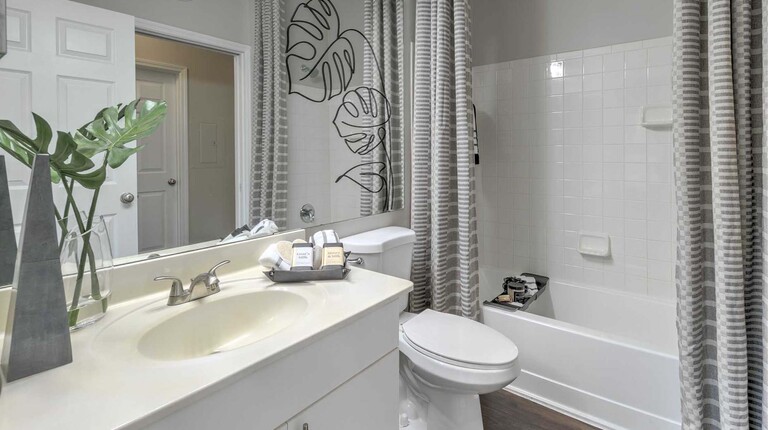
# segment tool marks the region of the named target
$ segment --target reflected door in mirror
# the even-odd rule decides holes
[[[146,146],[138,155],[138,231],[139,253],[144,253],[184,245],[181,233],[187,229],[186,221],[182,224],[179,214],[185,212],[180,207],[180,189],[178,185],[181,139],[178,110],[180,71],[158,69],[139,65],[137,69],[137,96],[143,99],[166,100],[168,107],[168,114],[164,122],[154,134],[139,143]]]

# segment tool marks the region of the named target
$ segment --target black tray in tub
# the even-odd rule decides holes
[[[545,290],[549,281],[549,277],[528,273],[523,273],[519,276],[529,276],[534,278],[538,287],[538,291],[524,302],[522,307],[518,307],[507,303],[501,303],[495,298],[491,301],[484,301],[484,304],[502,309],[514,311],[525,311]]]

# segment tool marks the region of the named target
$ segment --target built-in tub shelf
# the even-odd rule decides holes
[[[648,129],[659,130],[671,129],[673,125],[673,111],[672,106],[644,106],[642,112],[642,119],[641,126]]]
[[[522,307],[515,306],[510,304],[500,302],[495,298],[490,301],[484,301],[484,305],[487,305],[510,311],[526,311],[545,291],[549,281],[549,277],[528,273],[524,273],[520,276],[529,276],[535,278],[538,289],[538,291],[524,302]]]

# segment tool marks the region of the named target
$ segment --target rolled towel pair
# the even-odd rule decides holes
[[[273,234],[278,233],[279,230],[277,226],[272,220],[268,219],[264,219],[251,229],[249,233],[251,238],[261,237],[268,236]]]
[[[237,242],[248,239],[268,236],[276,233],[279,231],[277,225],[272,221],[268,219],[264,219],[255,226],[253,227],[245,225],[235,230],[226,237],[220,241],[220,244],[231,243]]]
[[[250,234],[250,226],[245,225],[236,229],[223,239],[220,242],[220,244],[231,243],[241,241],[249,238]]]

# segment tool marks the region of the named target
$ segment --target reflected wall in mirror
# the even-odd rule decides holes
[[[136,143],[146,147],[118,169],[108,169],[95,214],[106,220],[116,264],[215,245],[237,228],[262,221],[249,198],[258,178],[276,174],[283,175],[285,221],[281,228],[307,227],[300,217],[300,208],[309,202],[316,208],[315,226],[403,208],[404,184],[404,103],[403,0],[352,0],[284,0],[279,57],[287,85],[275,88],[286,111],[286,162],[279,165],[253,163],[257,139],[252,139],[250,110],[258,101],[258,90],[253,96],[244,89],[256,86],[246,80],[259,63],[250,37],[260,28],[249,19],[231,19],[252,14],[253,3],[234,2],[219,6],[228,17],[218,24],[237,27],[244,34],[239,43],[210,36],[219,27],[209,27],[210,6],[179,1],[165,9],[148,2],[124,2],[116,0],[8,0],[8,14],[15,24],[7,28],[9,53],[0,60],[0,119],[11,121],[27,136],[37,136],[32,111],[49,121],[53,131],[72,133],[91,120],[101,109],[140,98],[168,103],[168,115],[155,133]],[[16,232],[20,232],[29,172],[23,164],[6,156]],[[85,208],[93,192],[75,183],[71,194]],[[55,204],[63,211],[68,201],[63,184],[54,185]],[[175,24],[178,28],[134,18],[133,14]]]

